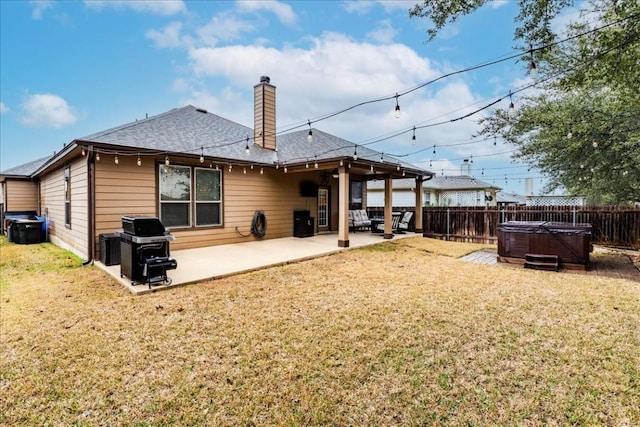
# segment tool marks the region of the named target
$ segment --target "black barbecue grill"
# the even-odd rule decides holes
[[[161,221],[154,217],[138,217],[122,216],[123,233],[120,233],[121,251],[120,255],[121,277],[127,277],[131,279],[131,284],[146,283],[151,288],[152,284],[161,283],[170,284],[171,280],[167,275],[167,270],[177,269],[177,261],[170,257],[169,242],[176,239],[165,228]]]

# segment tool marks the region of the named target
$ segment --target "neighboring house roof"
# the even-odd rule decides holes
[[[500,190],[501,188],[467,175],[461,175],[459,176],[437,176],[429,180],[423,182],[423,189],[446,190],[478,190],[493,189]],[[415,179],[399,179],[393,181],[393,189],[410,189],[415,188]],[[368,184],[368,190],[384,189],[384,180],[370,181]]]
[[[523,205],[526,204],[527,198],[526,196],[521,195],[514,193],[509,193],[502,191],[498,191],[496,194],[496,199],[497,203],[514,203]]]
[[[48,156],[20,165],[14,167],[1,172],[0,173],[3,177],[29,177],[46,162],[52,157]]]
[[[490,189],[501,190],[501,188],[468,175],[461,175],[457,176],[437,176],[430,180],[425,182],[423,186],[425,189],[446,190],[479,190]]]

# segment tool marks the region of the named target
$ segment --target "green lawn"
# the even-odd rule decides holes
[[[190,425],[232,426],[299,425],[407,426],[430,425],[585,425],[640,426],[640,283],[626,280],[467,263],[456,258],[480,246],[418,238],[383,243],[308,261],[135,297],[97,268],[82,267],[79,259],[49,244],[15,245],[0,237],[0,425],[136,425],[143,426]]]

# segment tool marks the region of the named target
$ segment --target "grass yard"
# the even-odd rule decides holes
[[[502,425],[583,425],[640,426],[640,283],[628,280],[480,265],[455,259],[480,246],[418,238],[394,241],[289,265],[135,297],[97,268],[82,267],[79,259],[49,244],[16,245],[0,237],[0,425],[270,426],[329,425],[343,426]]]

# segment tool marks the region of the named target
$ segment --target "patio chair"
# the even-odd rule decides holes
[[[393,212],[392,217],[392,233],[402,233],[399,231],[399,227],[401,215],[399,212]],[[384,224],[383,222],[376,224],[376,229],[371,231],[374,231],[380,233],[384,233]]]
[[[410,222],[413,216],[413,212],[406,211],[408,212],[405,212],[401,220],[399,221],[398,226],[397,232],[401,234],[404,234],[407,230],[408,232],[409,228]]]

